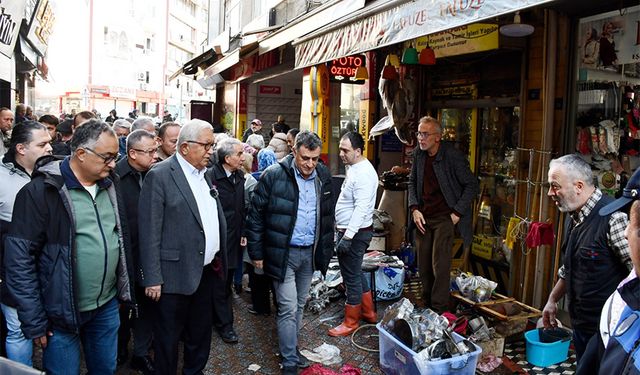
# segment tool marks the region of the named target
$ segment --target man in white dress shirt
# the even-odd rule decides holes
[[[336,248],[341,273],[346,289],[347,298],[344,321],[338,326],[329,330],[329,336],[347,336],[357,329],[361,318],[370,323],[375,323],[377,319],[376,313],[374,309],[371,291],[361,269],[364,254],[369,245],[373,235],[372,226],[373,213],[378,183],[378,176],[373,166],[362,154],[364,147],[363,137],[358,132],[348,132],[341,139],[339,147],[341,159],[348,169],[335,209],[337,236]]]
[[[146,296],[156,302],[155,317],[153,325],[156,374],[177,374],[178,342],[181,338],[184,342],[184,359],[183,374],[202,374],[208,359],[211,345],[212,325],[212,297],[214,288],[223,288],[226,269],[226,223],[216,189],[206,168],[213,150],[214,138],[212,126],[201,120],[193,120],[180,129],[177,152],[164,161],[158,164],[147,173],[140,193],[139,208],[139,236],[142,285]]]

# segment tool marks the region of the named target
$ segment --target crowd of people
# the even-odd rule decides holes
[[[248,272],[251,301],[250,313],[268,317],[274,305],[283,374],[294,374],[309,364],[297,344],[314,270],[325,273],[332,257],[337,256],[347,295],[343,321],[326,333],[330,336],[348,336],[363,322],[376,323],[372,293],[359,267],[372,238],[373,213],[378,183],[377,171],[363,153],[365,141],[359,132],[348,132],[340,138],[339,156],[348,169],[338,197],[333,198],[332,177],[320,158],[323,143],[316,133],[288,128],[283,120],[274,124],[270,135],[263,132],[261,120],[254,119],[240,141],[227,133],[215,133],[212,125],[196,118],[183,125],[168,120],[157,127],[151,118],[139,116],[132,121],[118,118],[114,110],[104,122],[89,110],[62,121],[46,114],[36,122],[22,105],[15,110],[0,108],[1,155],[0,184],[0,300],[7,331],[5,345],[7,358],[32,366],[33,342],[42,348],[42,367],[50,374],[79,374],[82,356],[90,374],[112,374],[125,363],[146,374],[175,374],[181,362],[183,374],[201,374],[208,361],[214,331],[230,346],[240,341],[234,327],[233,293],[242,293],[242,276]],[[560,211],[568,213],[563,244],[564,258],[557,283],[543,311],[544,326],[556,326],[556,304],[565,294],[568,299],[579,373],[616,373],[638,362],[625,360],[635,355],[640,330],[637,276],[640,260],[639,222],[640,172],[634,173],[618,201],[606,196],[594,185],[591,169],[578,155],[567,155],[550,161],[548,194]],[[420,118],[409,186],[409,209],[418,234],[419,263],[426,306],[441,314],[448,309],[448,290],[452,240],[457,229],[467,244],[471,237],[471,205],[479,190],[465,154],[442,142],[442,127],[436,118]],[[179,341],[183,341],[183,360],[178,359]],[[630,219],[621,209],[631,206]]]
[[[42,367],[50,374],[80,373],[82,352],[88,373],[111,374],[125,362],[142,373],[175,374],[178,367],[178,342],[184,341],[182,368],[184,374],[201,374],[209,357],[212,333],[217,332],[225,343],[234,344],[240,340],[234,328],[233,293],[241,293],[243,274],[248,272],[252,303],[248,313],[268,316],[275,305],[283,373],[292,374],[309,365],[296,344],[313,271],[326,271],[334,250],[334,231],[340,232],[339,251],[350,295],[345,322],[328,334],[347,335],[355,329],[360,319],[376,322],[371,293],[357,270],[370,240],[377,176],[372,165],[361,153],[365,143],[360,133],[346,133],[339,146],[344,163],[354,167],[334,208],[329,170],[319,160],[322,142],[316,133],[289,128],[280,118],[269,135],[263,132],[261,120],[254,119],[242,142],[225,133],[214,133],[214,126],[202,120],[192,120],[183,125],[168,120],[157,127],[151,118],[120,119],[114,110],[104,122],[89,110],[61,120],[46,114],[38,120],[1,107],[0,119],[3,141],[1,174],[7,178],[0,189],[0,215],[2,234],[1,301],[7,329],[5,344],[7,358],[32,367],[33,341],[42,348]],[[367,190],[361,190],[357,181],[366,176]],[[349,305],[358,305],[355,316]]]

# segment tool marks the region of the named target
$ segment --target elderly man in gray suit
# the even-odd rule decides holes
[[[142,281],[146,296],[157,303],[153,327],[156,374],[177,374],[178,340],[184,339],[184,361],[183,374],[201,374],[208,360],[211,343],[212,327],[212,290],[224,287],[226,264],[226,223],[216,189],[206,168],[213,150],[214,138],[212,127],[209,123],[199,120],[193,120],[180,129],[177,152],[148,172],[141,190],[139,204],[139,234]]]

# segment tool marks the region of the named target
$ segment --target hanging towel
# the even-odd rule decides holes
[[[551,223],[537,222],[532,222],[530,226],[529,231],[527,235],[526,240],[527,247],[532,248],[543,245],[553,245],[554,239],[553,227]]]

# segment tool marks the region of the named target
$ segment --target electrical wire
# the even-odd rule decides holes
[[[355,337],[358,332],[363,328],[368,327],[376,327],[376,325],[374,324],[364,324],[359,327],[352,333],[351,337],[351,341],[352,345],[359,349],[369,352],[379,352],[379,349],[375,349],[369,348],[366,347],[356,343],[355,341]],[[372,334],[368,336],[371,337],[380,336],[376,334]]]

